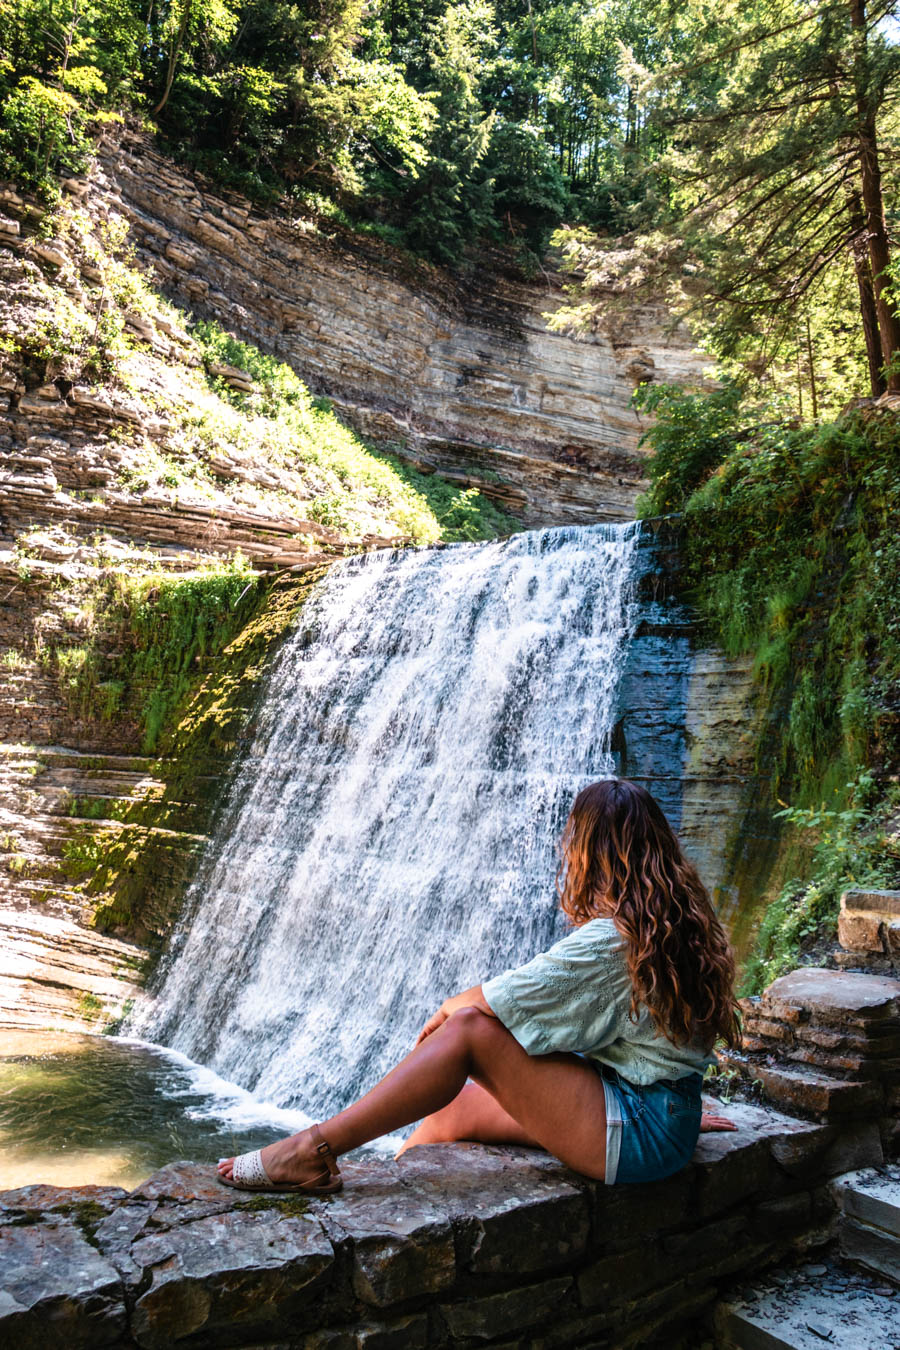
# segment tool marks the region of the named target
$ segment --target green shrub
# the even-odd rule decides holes
[[[92,146],[89,130],[90,117],[78,99],[68,90],[49,85],[32,76],[24,76],[6,99],[0,110],[0,176],[12,179],[22,186],[46,196],[56,195],[56,177],[84,173]]]
[[[813,847],[806,879],[787,883],[765,912],[751,957],[744,971],[742,994],[760,993],[773,979],[799,964],[803,950],[823,939],[832,939],[836,929],[842,891],[849,888],[882,887],[896,883],[898,872],[897,842],[885,833],[885,818],[896,807],[899,793],[893,788],[885,799],[880,799],[880,790],[873,776],[865,772],[845,787],[847,805],[840,809],[816,808],[786,808],[776,813],[779,818],[812,837]]]
[[[100,577],[85,607],[90,616],[90,641],[81,645],[56,648],[57,675],[71,711],[82,717],[134,716],[143,729],[143,753],[152,753],[172,714],[210,660],[235,636],[254,601],[258,579],[250,570],[239,554],[224,567],[181,577],[163,573],[137,576],[113,570]],[[108,670],[113,659],[114,674]]]
[[[767,715],[758,719],[757,765],[772,781],[772,808],[792,802],[776,815],[790,828],[804,876],[783,889],[766,913],[747,973],[748,988],[756,988],[800,958],[805,945],[836,929],[837,899],[843,886],[899,879],[897,862],[877,830],[878,810],[872,794],[889,801],[900,748],[900,549],[894,528],[900,506],[900,419],[888,409],[855,408],[833,423],[799,425],[771,419],[752,428],[732,390],[705,395],[668,390],[654,402],[658,420],[647,436],[662,458],[651,470],[652,486],[642,505],[645,514],[683,497],[682,557],[687,588],[711,636],[731,655],[750,654]]]
[[[633,407],[658,419],[646,437],[653,444],[653,455],[646,467],[651,487],[638,503],[639,513],[645,516],[662,515],[682,510],[689,496],[726,457],[734,446],[738,413],[742,402],[742,392],[736,384],[727,382],[712,392],[691,392],[673,384],[640,384],[633,397]]]

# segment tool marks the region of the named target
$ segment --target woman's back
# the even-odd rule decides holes
[[[525,965],[492,978],[481,986],[487,1003],[530,1055],[568,1050],[613,1067],[633,1084],[649,1084],[704,1072],[713,1061],[708,1046],[693,1042],[681,1047],[657,1030],[647,1006],[642,1004],[632,1016],[632,984],[626,959],[628,944],[611,917],[599,917],[582,924],[548,950]]]

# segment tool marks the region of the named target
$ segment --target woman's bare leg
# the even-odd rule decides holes
[[[425,1118],[398,1150],[397,1157],[416,1145],[454,1141],[471,1141],[487,1143],[505,1143],[536,1147],[536,1142],[487,1090],[474,1082],[468,1082],[457,1096],[446,1106]]]
[[[527,1138],[582,1173],[602,1180],[605,1166],[605,1103],[602,1081],[594,1069],[576,1055],[529,1056],[497,1019],[469,1007],[454,1013],[438,1030],[423,1041],[366,1096],[319,1126],[336,1156],[437,1112],[457,1098],[469,1077],[489,1093],[523,1130]],[[305,1181],[322,1171],[309,1130],[263,1149],[264,1166],[273,1180]],[[218,1169],[229,1178],[232,1173],[233,1158],[221,1162]]]

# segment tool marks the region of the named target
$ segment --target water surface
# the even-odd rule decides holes
[[[259,1103],[243,1090],[179,1055],[148,1044],[106,1037],[58,1032],[13,1031],[0,1034],[0,1190],[42,1182],[57,1185],[111,1184],[131,1189],[158,1168],[178,1159],[214,1163],[219,1157],[262,1146],[310,1123],[305,1114]]]

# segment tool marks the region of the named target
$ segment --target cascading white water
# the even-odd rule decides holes
[[[529,957],[560,933],[554,888],[557,838],[576,790],[613,770],[610,748],[617,684],[631,631],[638,526],[551,528],[490,544],[365,555],[334,567],[278,658],[268,681],[255,740],[234,783],[223,818],[189,896],[157,997],[138,1009],[129,1029],[185,1053],[270,1102],[301,1108],[320,1118],[350,1101],[410,1048],[422,1023],[446,996]]]

